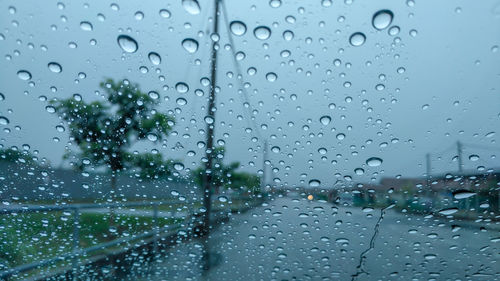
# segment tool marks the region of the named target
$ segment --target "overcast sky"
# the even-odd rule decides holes
[[[240,161],[247,171],[255,172],[262,168],[262,141],[267,138],[270,148],[269,159],[279,171],[272,176],[279,184],[292,185],[319,179],[325,187],[349,175],[354,182],[397,176],[422,176],[425,171],[425,154],[430,152],[434,174],[457,170],[455,142],[460,139],[464,144],[464,167],[468,169],[500,167],[498,137],[500,105],[500,1],[418,1],[412,6],[403,1],[334,1],[330,7],[321,6],[321,1],[285,1],[278,7],[271,7],[268,0],[256,1],[226,0],[229,22],[240,21],[246,25],[246,34],[234,36],[235,50],[246,55],[239,61],[252,110],[262,138],[258,138],[245,107],[231,53],[224,18],[220,22],[220,39],[216,125],[216,140],[223,140],[227,148],[227,161]],[[200,12],[184,8],[181,1],[148,1],[147,5],[136,1],[120,1],[117,8],[109,1],[66,1],[60,6],[57,1],[0,1],[0,92],[6,98],[0,102],[0,114],[11,122],[1,126],[0,143],[6,147],[27,144],[56,165],[60,164],[69,135],[57,131],[55,127],[61,123],[57,116],[46,111],[44,98],[67,98],[78,92],[86,101],[103,100],[97,84],[107,77],[117,79],[126,78],[141,85],[143,92],[155,90],[162,94],[159,110],[174,113],[177,123],[165,149],[148,141],[133,146],[140,151],[159,149],[168,158],[181,159],[189,169],[197,166],[205,152],[196,144],[204,139],[206,104],[209,89],[201,83],[202,77],[209,77],[210,31],[212,25],[213,1],[200,1]],[[378,31],[372,24],[373,14],[384,9],[392,11],[394,17],[389,27]],[[133,37],[139,46],[135,53],[126,53],[117,42],[117,37],[124,34]],[[260,26],[267,26],[272,33],[266,41],[255,38],[254,29]],[[351,46],[348,38],[357,31],[363,33],[367,40],[360,46]],[[190,54],[181,44],[188,37],[200,43],[196,52]],[[365,162],[373,156],[384,160],[380,166],[370,168]],[[161,63],[155,66],[148,58],[150,51],[161,55]],[[189,84],[188,93],[180,93],[174,88],[179,81]],[[53,73],[48,66],[52,62],[60,63],[63,72]],[[29,71],[31,79],[22,81],[17,73],[22,70]],[[325,125],[320,122],[321,116],[330,116],[331,122]],[[390,36],[389,32],[395,26],[399,26],[399,33]],[[365,174],[355,175],[355,168],[364,168]],[[268,82],[269,73],[276,74],[277,80]],[[200,97],[195,94],[197,88],[205,93]],[[186,104],[175,102],[180,98],[186,99]],[[196,151],[196,156],[188,156],[188,151]]]

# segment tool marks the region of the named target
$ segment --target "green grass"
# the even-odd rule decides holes
[[[72,251],[73,243],[72,236],[74,223],[72,213],[68,212],[49,212],[44,214],[40,213],[13,215],[0,215],[0,271],[9,268],[57,256]],[[114,217],[115,233],[110,232],[109,214],[100,214],[82,213],[80,217],[80,247],[85,248],[122,237],[142,233],[152,229],[153,223],[153,218],[149,217],[117,215]],[[173,224],[180,221],[172,218],[159,218],[157,223],[162,226]]]

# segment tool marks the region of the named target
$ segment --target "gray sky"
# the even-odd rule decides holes
[[[384,176],[421,176],[425,171],[425,153],[432,153],[433,174],[456,170],[454,143],[458,140],[464,142],[465,169],[495,168],[500,166],[497,156],[500,147],[497,143],[500,107],[500,1],[418,1],[411,7],[404,1],[355,1],[351,5],[335,0],[330,7],[323,7],[320,1],[284,1],[279,8],[270,7],[269,1],[232,1],[226,2],[230,21],[239,20],[246,24],[246,34],[234,37],[236,51],[244,52],[246,56],[240,63],[256,122],[272,147],[280,147],[279,153],[269,152],[270,160],[279,170],[273,177],[288,185],[319,179],[325,187],[346,176],[364,182]],[[200,1],[201,11],[195,15],[189,14],[178,0],[168,4],[164,1],[148,1],[147,5],[132,1],[119,1],[119,10],[113,10],[109,1],[65,2],[62,10],[56,1],[0,1],[0,91],[6,98],[0,102],[0,114],[11,121],[0,131],[0,143],[6,146],[28,144],[57,165],[60,161],[69,136],[54,129],[60,122],[56,115],[45,111],[46,102],[40,101],[39,96],[66,98],[76,93],[81,94],[85,101],[99,100],[98,83],[108,76],[115,79],[126,78],[140,84],[143,91],[157,90],[161,95],[160,110],[174,112],[177,122],[174,134],[167,139],[167,148],[156,147],[167,157],[181,159],[189,169],[197,166],[204,153],[196,144],[205,137],[199,131],[205,129],[204,117],[208,88],[200,84],[201,77],[209,77],[209,16],[213,13],[212,1]],[[225,141],[228,161],[240,161],[246,170],[254,172],[261,168],[262,157],[261,139],[254,143],[255,131],[247,133],[249,115],[243,108],[243,98],[237,91],[240,86],[231,57],[224,22],[221,17],[218,81],[216,139]],[[372,15],[382,9],[389,9],[395,14],[391,26],[400,26],[399,35],[388,35],[389,28],[379,31],[372,26]],[[137,41],[139,48],[136,53],[125,53],[116,42],[120,34],[129,35]],[[264,25],[271,29],[271,37],[265,41],[254,37],[254,28]],[[349,36],[356,32],[365,33],[366,43],[355,48],[349,44]],[[199,43],[199,49],[191,55],[180,44],[187,38],[195,38]],[[368,167],[365,163],[369,157],[379,157],[384,161],[379,167]],[[157,67],[147,58],[150,52],[159,53],[163,61]],[[191,89],[182,95],[175,90],[177,82],[186,82]],[[62,67],[62,73],[52,73],[46,65],[57,61]],[[20,80],[17,74],[21,69],[32,73],[31,81]],[[135,146],[138,151],[149,150],[156,146],[146,141]],[[287,42],[282,35],[287,29],[294,33],[293,39]],[[325,126],[318,120],[325,115],[331,116],[332,122]],[[92,31],[82,30],[81,21],[92,23]],[[265,75],[272,72],[278,76],[275,82],[268,82]],[[160,16],[161,8],[170,11],[169,19]],[[354,173],[355,168],[363,168],[366,172],[360,176]],[[175,102],[182,96],[188,104],[180,105]],[[292,54],[285,58],[279,55],[286,49]],[[481,156],[477,161],[469,161],[469,155]],[[252,66],[258,71],[250,76],[247,71]],[[195,157],[186,156],[189,150],[197,152]],[[145,16],[139,21],[135,15],[139,11]],[[206,94],[200,97],[195,94],[197,88]],[[378,84],[384,84],[384,90],[375,90]],[[295,23],[286,20],[287,16],[294,16]],[[345,134],[345,139],[337,140],[337,134]],[[176,143],[181,143],[183,148],[172,149]],[[143,73],[140,67],[146,67],[149,72]],[[76,43],[76,48],[69,48],[71,42]]]

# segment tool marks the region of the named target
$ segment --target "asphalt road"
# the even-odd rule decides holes
[[[500,232],[491,228],[483,229],[468,222],[450,221],[445,219],[404,214],[391,210],[386,211],[380,221],[381,209],[370,210],[340,206],[301,199],[281,198],[240,215],[234,215],[229,222],[213,231],[208,241],[199,239],[173,247],[158,261],[147,266],[142,265],[131,271],[129,279],[152,280],[362,280],[500,280]],[[203,258],[206,248],[210,249],[209,263]],[[360,255],[363,261],[360,267]],[[377,228],[379,233],[374,237]]]

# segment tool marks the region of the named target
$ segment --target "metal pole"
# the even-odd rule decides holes
[[[458,163],[458,170],[459,174],[462,174],[463,172],[463,167],[462,150],[462,145],[460,141],[457,141],[457,145]]]
[[[261,192],[264,192],[264,190],[266,186],[266,173],[267,175],[266,169],[266,163],[268,155],[268,151],[267,149],[268,147],[267,140],[264,141],[263,154],[263,171],[261,187]]]
[[[159,236],[158,217],[158,207],[157,203],[154,203],[153,206],[153,227],[154,231],[153,242],[153,252],[155,256],[158,254],[158,240]]]
[[[203,174],[204,194],[203,203],[205,211],[203,218],[203,226],[204,230],[208,235],[209,229],[211,206],[212,163],[214,157],[213,152],[214,148],[213,146],[215,122],[215,102],[216,98],[215,93],[217,73],[216,71],[217,63],[217,49],[216,51],[217,42],[212,40],[211,53],[212,51],[211,60],[211,85],[207,109],[207,115],[205,119],[207,126],[206,132],[207,136],[206,143],[206,154],[205,173]],[[213,34],[218,34],[219,10],[219,0],[214,0],[215,5],[214,14]]]
[[[430,190],[431,184],[431,158],[430,153],[427,153],[426,156],[426,172],[427,182],[427,186]]]
[[[80,218],[79,212],[79,208],[74,208],[73,217],[74,222],[73,223],[73,255],[74,253],[73,260],[73,269],[76,270],[78,266],[78,257],[77,253],[79,249],[80,240],[79,237],[79,230],[80,226],[79,222]]]

